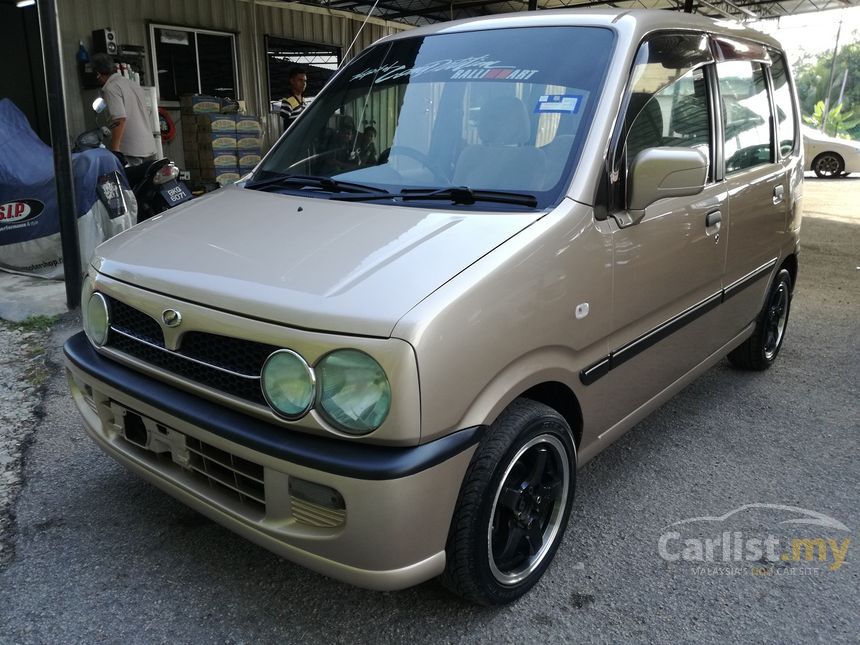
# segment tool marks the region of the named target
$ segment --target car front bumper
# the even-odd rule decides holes
[[[483,428],[465,429],[429,443],[408,448],[374,446],[292,432],[242,414],[173,387],[99,355],[81,332],[68,340],[64,348],[71,392],[91,437],[109,455],[152,484],[229,529],[287,559],[335,579],[370,589],[391,590],[413,586],[444,571],[447,534],[462,480]],[[309,482],[318,491],[336,491],[338,503],[299,495],[292,484]]]

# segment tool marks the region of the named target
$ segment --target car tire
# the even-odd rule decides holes
[[[844,161],[840,155],[834,152],[824,152],[815,157],[811,165],[812,169],[819,178],[836,178],[842,175],[844,168]]]
[[[518,599],[536,584],[554,557],[566,528],[575,491],[576,451],[569,425],[561,415],[546,405],[526,399],[516,399],[490,427],[478,447],[466,472],[453,518],[446,549],[446,568],[441,580],[453,592],[473,602],[484,605],[502,605]]]
[[[763,308],[756,321],[756,327],[752,336],[728,355],[730,362],[736,367],[747,370],[760,371],[766,370],[774,363],[784,340],[788,322],[792,293],[792,279],[787,269],[781,269],[777,274],[769,291]]]

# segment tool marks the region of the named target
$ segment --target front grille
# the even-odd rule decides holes
[[[265,495],[263,467],[186,435],[186,445],[190,454],[190,466],[199,475],[206,479],[209,487],[229,491],[235,495],[243,505],[257,508],[261,513],[265,513]]]
[[[113,335],[108,346],[138,359],[148,364],[176,375],[212,388],[261,405],[266,405],[260,386],[259,378],[245,378],[224,372],[214,367],[187,360],[179,353],[160,350],[124,336]]]
[[[160,347],[164,347],[163,333],[159,324],[156,320],[138,310],[112,298],[108,298],[111,314],[111,327],[115,330]]]
[[[262,406],[267,405],[260,388],[259,376],[266,358],[279,347],[257,342],[198,331],[190,331],[181,336],[179,348],[175,351],[164,349],[163,333],[158,322],[146,314],[111,297],[110,302],[112,317],[111,326],[112,332],[109,336],[107,346],[155,367],[186,379],[232,395]]]
[[[247,340],[201,332],[191,331],[182,336],[181,345],[178,351],[181,355],[214,365],[238,373],[259,377],[263,365],[268,356],[279,348],[274,346]]]

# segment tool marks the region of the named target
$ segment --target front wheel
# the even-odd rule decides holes
[[[518,399],[511,404],[490,428],[478,448],[466,473],[453,519],[446,551],[447,561],[443,581],[452,591],[474,602],[485,605],[499,605],[515,601],[535,585],[551,562],[564,534],[574,497],[576,453],[570,429],[564,418],[547,406],[527,399]]]
[[[728,355],[730,362],[738,368],[757,371],[762,371],[770,367],[776,359],[783,342],[790,312],[792,282],[789,272],[782,268],[777,274],[769,292],[763,309],[760,313],[752,336]]]

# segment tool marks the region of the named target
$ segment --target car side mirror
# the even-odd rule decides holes
[[[630,215],[637,222],[644,214],[644,209],[658,200],[669,197],[688,196],[699,194],[703,189],[707,179],[708,159],[704,152],[691,148],[657,147],[643,150],[634,158],[629,175],[628,190]]]

